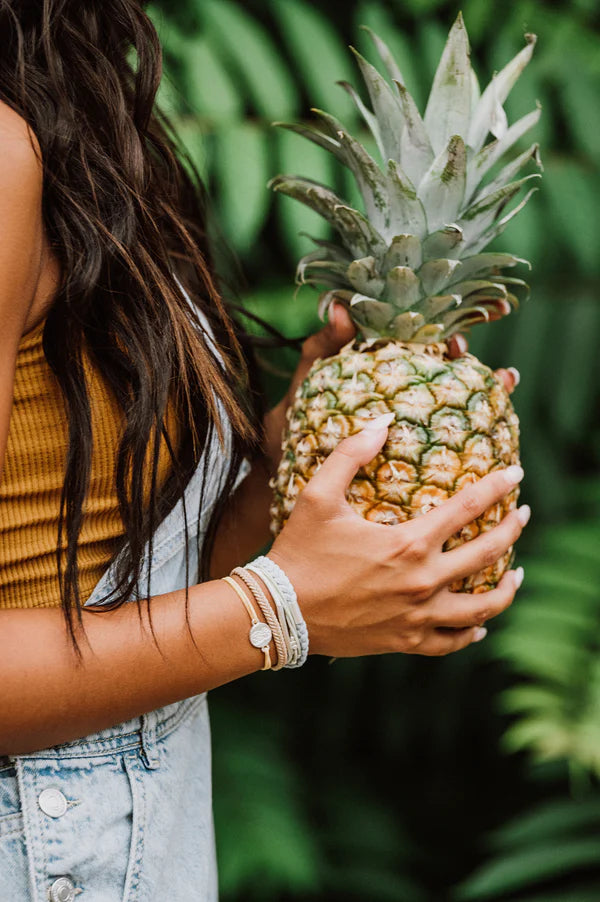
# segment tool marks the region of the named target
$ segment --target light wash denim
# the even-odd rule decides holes
[[[214,902],[218,899],[216,858],[212,811],[210,727],[205,692],[74,741],[29,754],[0,759],[0,902]],[[157,595],[185,587],[185,525],[182,498],[155,531],[151,576],[151,595]],[[211,465],[207,470],[203,509],[198,520],[199,495],[205,475],[202,459],[185,490],[190,564],[190,585],[197,581],[197,534],[201,541],[225,470],[229,447],[221,448],[216,438],[207,451]],[[85,605],[98,605],[114,586],[117,561],[103,574]],[[144,590],[149,558],[146,546],[141,586]],[[238,476],[238,484],[249,469],[246,463]]]

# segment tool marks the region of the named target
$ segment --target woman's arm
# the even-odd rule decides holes
[[[210,689],[259,670],[264,662],[263,653],[248,643],[249,617],[239,599],[225,582],[213,581],[189,588],[190,625],[197,649],[185,623],[185,589],[152,597],[150,609],[157,644],[150,633],[147,604],[141,603],[142,619],[134,602],[113,611],[95,612],[87,608],[82,614],[85,637],[78,635],[82,658],[79,664],[67,633],[61,608],[0,611],[0,755],[22,754],[80,737],[170,703]]]
[[[0,479],[2,474],[11,414],[17,351],[37,289],[43,258],[42,183],[42,168],[32,145],[32,140],[23,119],[0,101]]]
[[[446,539],[508,493],[520,478],[520,472],[497,471],[455,494],[447,503],[415,520],[392,527],[365,521],[346,504],[345,491],[355,473],[378,453],[387,436],[387,426],[366,429],[339,444],[307,486],[269,554],[291,578],[308,627],[312,653],[342,657],[389,652],[440,655],[463,648],[476,638],[478,626],[510,605],[519,584],[514,572],[508,572],[497,589],[477,595],[450,593],[445,586],[500,558],[519,536],[525,522],[521,512],[515,510],[491,531],[452,551],[441,551]],[[77,738],[166,704],[208,690],[258,670],[262,664],[262,653],[248,643],[249,617],[236,594],[227,583],[216,580],[189,588],[191,636],[185,622],[185,589],[152,597],[150,609],[156,644],[149,628],[147,608],[142,602],[142,619],[134,602],[113,611],[82,611],[84,633],[78,636],[82,657],[79,663],[67,634],[61,609],[0,611],[0,755],[16,755]]]

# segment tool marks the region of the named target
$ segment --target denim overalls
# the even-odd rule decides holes
[[[210,729],[205,692],[77,740],[25,755],[0,759],[0,902],[205,902],[216,902],[218,895],[212,810]],[[157,595],[185,587],[185,523],[181,498],[154,533],[151,593]],[[215,438],[208,452],[211,465],[207,470],[203,512],[198,520],[199,495],[204,477],[202,459],[185,490],[190,562],[190,586],[197,580],[196,535],[203,536],[224,473],[227,454]],[[100,578],[85,606],[96,604],[113,588],[117,561]],[[145,586],[149,555],[147,546],[141,585]],[[245,464],[238,477],[238,484],[250,468]]]

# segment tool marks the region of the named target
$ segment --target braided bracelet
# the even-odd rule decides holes
[[[259,584],[252,574],[242,567],[236,567],[232,572],[232,576],[238,576],[250,590],[263,614],[271,630],[277,651],[278,655],[278,664],[271,668],[275,671],[282,669],[288,661],[288,654],[281,626],[279,621],[272,609],[266,596]]]
[[[228,576],[221,578],[233,588],[245,607],[250,616],[252,623],[249,633],[249,642],[256,648],[260,648],[265,656],[265,666],[260,669],[264,671],[272,668],[269,645],[272,638],[272,632],[270,626],[259,619],[253,606],[246,594],[233,578]]]
[[[288,667],[300,667],[306,662],[309,650],[309,640],[307,626],[299,606],[294,588],[284,571],[271,559],[265,556],[261,556],[252,562],[252,569],[262,577],[263,573],[270,577],[276,588],[283,605],[290,612],[296,627],[300,643],[301,653],[298,662],[294,665],[288,663]]]
[[[282,601],[280,592],[270,576],[260,566],[254,567],[253,563],[246,564],[246,569],[253,572],[261,578],[269,590],[276,607],[277,613],[288,649],[288,655],[287,668],[293,668],[297,665],[301,655],[301,646],[297,626],[294,618],[290,610]]]

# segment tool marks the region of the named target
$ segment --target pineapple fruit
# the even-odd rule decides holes
[[[447,339],[479,322],[500,318],[518,304],[514,291],[527,285],[504,271],[525,262],[512,254],[483,251],[528,201],[533,188],[508,212],[503,211],[537,173],[515,178],[530,160],[541,169],[537,143],[499,167],[497,163],[539,119],[540,106],[509,127],[502,104],[532,55],[536,36],[526,35],[526,47],[493,78],[482,94],[470,63],[468,36],[460,13],[452,28],[438,66],[423,119],[406,88],[398,66],[385,42],[368,29],[388,78],[354,50],[373,110],[349,84],[342,82],[375,140],[379,162],[331,115],[316,109],[322,128],[276,122],[316,143],[353,172],[365,210],[356,210],[326,186],[303,177],[280,175],[270,181],[271,188],[301,201],[323,216],[337,232],[338,241],[313,240],[317,248],[299,260],[296,283],[323,286],[319,307],[322,318],[333,298],[344,304],[358,329],[357,337],[333,357],[315,361],[288,411],[282,459],[273,484],[272,532],[278,534],[303,487],[340,440],[362,429],[366,420],[392,411],[395,415],[385,446],[374,461],[360,470],[347,493],[349,504],[367,520],[393,525],[422,514],[490,471],[519,462],[519,424],[508,394],[494,373],[470,353],[451,359]],[[448,550],[495,526],[517,503],[517,489],[447,542]],[[494,587],[512,562],[512,550],[496,564],[450,587],[455,591],[482,592]]]

